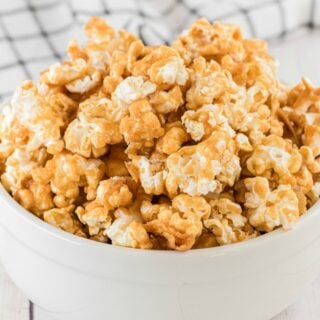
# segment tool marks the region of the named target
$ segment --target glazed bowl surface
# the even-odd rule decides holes
[[[291,231],[278,230],[248,241],[227,246],[183,252],[140,250],[113,246],[74,236],[53,227],[34,216],[23,208],[0,186],[0,257],[5,268],[12,279],[28,298],[57,320],[106,320],[139,320],[143,319],[162,320],[194,320],[205,319],[234,320],[266,320],[270,319],[294,301],[305,285],[314,280],[320,271],[320,203],[315,204],[299,221]]]

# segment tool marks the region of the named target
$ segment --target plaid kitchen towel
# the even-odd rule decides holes
[[[124,28],[138,34],[145,43],[150,44],[168,43],[174,39],[176,35],[186,28],[197,18],[204,17],[211,21],[217,20],[228,21],[239,24],[242,28],[246,36],[263,38],[268,40],[278,38],[303,28],[308,29],[320,26],[320,0],[190,0],[26,0],[0,0],[0,101],[6,100],[20,81],[29,78],[34,79],[39,72],[49,65],[63,58],[66,45],[71,38],[81,39],[80,32],[81,27],[93,14],[105,17],[110,24],[118,28]]]

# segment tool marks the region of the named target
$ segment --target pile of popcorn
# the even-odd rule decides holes
[[[305,79],[292,89],[278,82],[277,64],[268,53],[266,43],[262,40],[244,39],[238,26],[216,22],[212,24],[203,19],[197,21],[170,46],[147,46],[134,35],[122,30],[116,31],[99,18],[93,16],[84,28],[88,41],[83,48],[74,40],[68,46],[69,61],[53,65],[41,73],[37,83],[26,81],[16,89],[10,105],[3,107],[0,118],[0,163],[2,184],[22,206],[50,224],[76,235],[102,242],[134,248],[184,250],[229,244],[253,238],[280,227],[289,230],[318,198],[320,190],[320,89],[315,88]]]

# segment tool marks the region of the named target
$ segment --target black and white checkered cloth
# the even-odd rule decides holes
[[[138,34],[146,44],[168,43],[174,39],[176,35],[186,28],[197,18],[204,17],[211,21],[218,20],[232,22],[241,25],[246,36],[258,37],[270,40],[281,37],[303,28],[307,29],[320,27],[320,0],[0,0],[0,101],[5,100],[22,79],[35,78],[38,73],[49,65],[63,58],[66,46],[69,40],[76,37],[81,40],[81,27],[93,14],[105,17],[110,24],[117,28],[124,28]]]

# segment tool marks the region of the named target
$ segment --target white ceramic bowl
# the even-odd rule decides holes
[[[267,320],[277,314],[292,302],[306,284],[316,277],[320,269],[320,203],[316,204],[299,222],[293,230],[286,232],[279,230],[249,241],[228,246],[184,252],[148,251],[117,247],[79,238],[59,230],[45,223],[28,212],[15,202],[4,189],[0,186],[0,256],[7,271],[18,287],[36,304],[46,310],[55,318],[61,320],[147,320],[197,320],[202,319],[235,320]]]

